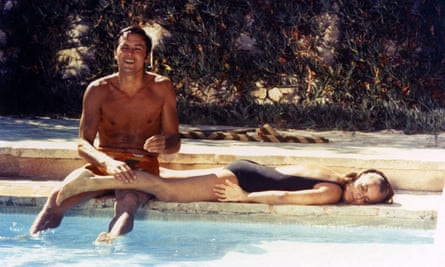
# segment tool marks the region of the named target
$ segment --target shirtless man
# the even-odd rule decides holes
[[[165,77],[152,73],[145,72],[144,67],[150,60],[152,45],[151,40],[140,26],[132,26],[122,30],[118,36],[114,54],[118,67],[118,72],[92,82],[85,91],[80,125],[78,151],[80,156],[89,163],[85,166],[74,171],[65,178],[70,179],[81,176],[91,176],[95,174],[110,175],[121,181],[130,182],[136,178],[133,170],[144,170],[153,174],[159,174],[159,167],[157,155],[163,153],[167,154],[179,151],[180,145],[180,140],[178,132],[178,118],[176,108],[176,96],[171,81]],[[148,193],[132,190],[115,190],[115,214],[109,226],[109,232],[100,234],[97,240],[107,242],[132,230],[135,214],[138,206],[145,203],[149,197]],[[106,194],[106,191],[87,192],[70,198],[65,201],[58,207],[55,203],[58,192],[56,189],[49,197],[45,205],[29,230],[31,234],[59,226],[66,211],[75,204],[88,199]],[[94,147],[94,141],[98,133],[98,147]]]

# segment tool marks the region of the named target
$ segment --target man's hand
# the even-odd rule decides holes
[[[145,141],[143,148],[147,151],[151,153],[157,153],[159,154],[164,152],[166,148],[166,140],[165,136],[161,135],[153,135]]]
[[[116,179],[121,181],[125,183],[132,183],[136,178],[136,176],[132,169],[124,162],[112,159],[110,159],[106,161],[105,160],[104,165],[107,173],[114,176]]]

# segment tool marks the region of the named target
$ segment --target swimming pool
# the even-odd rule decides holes
[[[46,232],[36,237],[31,237],[27,234],[34,215],[20,214],[8,214],[2,213],[0,219],[0,263],[4,266],[190,266],[346,266],[427,266],[431,257],[434,238],[434,230],[423,230],[394,228],[313,226],[290,224],[244,223],[231,223],[202,221],[136,220],[134,231],[109,245],[96,245],[94,241],[98,233],[106,230],[109,218],[92,218],[76,216],[67,216],[60,227]]]

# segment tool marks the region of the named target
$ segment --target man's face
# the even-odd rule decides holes
[[[119,70],[133,72],[143,70],[144,66],[149,60],[149,56],[147,55],[146,46],[144,39],[141,35],[137,34],[128,33],[124,33],[119,40],[119,44],[115,52],[115,58],[118,64]]]

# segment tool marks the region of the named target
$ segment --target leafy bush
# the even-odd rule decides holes
[[[443,106],[445,102],[445,27],[444,2],[439,0],[317,1],[312,0],[296,1],[247,0],[208,1],[198,0],[159,0],[143,1],[81,0],[65,2],[53,0],[32,2],[21,0],[0,2],[3,14],[0,18],[0,113],[46,113],[77,116],[81,108],[81,95],[88,82],[116,70],[113,57],[114,37],[120,28],[135,23],[147,24],[161,40],[155,51],[154,70],[171,78],[177,90],[181,123],[252,125],[268,122],[284,127],[300,128],[372,130],[395,128],[411,132],[443,130]]]

